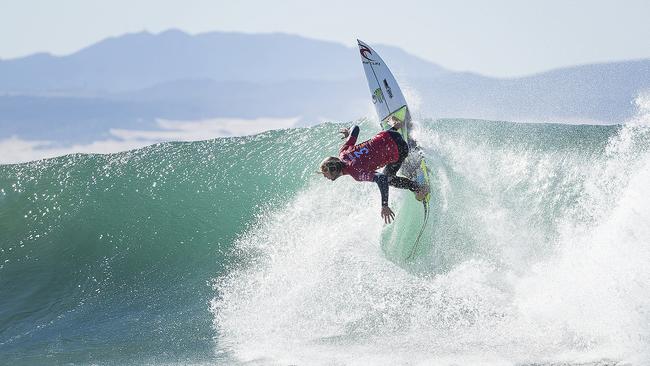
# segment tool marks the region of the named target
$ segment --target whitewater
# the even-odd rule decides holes
[[[103,155],[71,155],[29,163],[0,166],[0,364],[63,364],[386,365],[455,365],[648,364],[650,360],[650,200],[650,116],[647,99],[638,98],[639,115],[624,124],[609,126],[522,123],[450,119],[417,121],[414,135],[432,166],[432,216],[426,227],[426,238],[410,261],[411,242],[398,240],[400,232],[419,229],[421,223],[409,220],[409,212],[422,208],[411,193],[392,189],[390,201],[398,220],[390,225],[382,224],[378,187],[343,178],[331,183],[314,173],[321,159],[336,152],[340,143],[335,132],[348,123],[327,123],[314,127],[272,131],[253,136],[184,143],[165,143],[127,152]],[[362,140],[378,131],[374,121],[360,120]]]

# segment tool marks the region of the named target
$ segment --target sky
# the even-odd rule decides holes
[[[0,0],[0,59],[10,59],[38,52],[48,52],[57,55],[69,54],[105,38],[144,30],[155,33],[174,28],[193,34],[215,31],[227,31],[253,33],[281,32],[337,42],[353,47],[357,37],[373,44],[381,43],[398,46],[413,54],[452,70],[476,72],[487,76],[508,77],[522,76],[559,67],[590,63],[650,58],[650,0],[591,1],[581,0],[428,0],[377,0],[365,1],[343,0],[314,1],[308,0],[237,1],[207,0],[102,0]]]

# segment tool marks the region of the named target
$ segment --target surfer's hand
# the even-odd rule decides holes
[[[395,215],[391,209],[387,206],[382,206],[381,212],[381,216],[384,220],[386,224],[391,223],[392,220],[394,220]]]
[[[350,133],[350,132],[349,128],[343,128],[339,130],[339,134],[340,132],[343,136],[342,135],[341,139],[344,139],[348,137]]]

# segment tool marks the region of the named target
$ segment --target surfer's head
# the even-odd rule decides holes
[[[332,181],[343,175],[343,162],[339,158],[335,157],[328,157],[321,162],[320,168],[321,172],[324,176]]]

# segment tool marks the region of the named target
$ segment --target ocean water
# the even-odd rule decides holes
[[[0,364],[188,365],[575,365],[648,365],[650,354],[650,130],[642,113],[635,121],[613,126],[534,124],[472,120],[420,120],[414,133],[434,172],[432,211],[422,244],[416,248],[396,234],[420,229],[421,221],[412,219],[421,208],[411,193],[391,189],[391,203],[398,221],[385,226],[379,216],[380,200],[376,186],[343,178],[332,183],[313,173],[322,158],[337,153],[337,124],[269,132],[254,136],[185,143],[165,143],[127,152],[107,155],[72,155],[30,163],[0,166]],[[375,123],[359,120],[364,139],[376,132]]]

